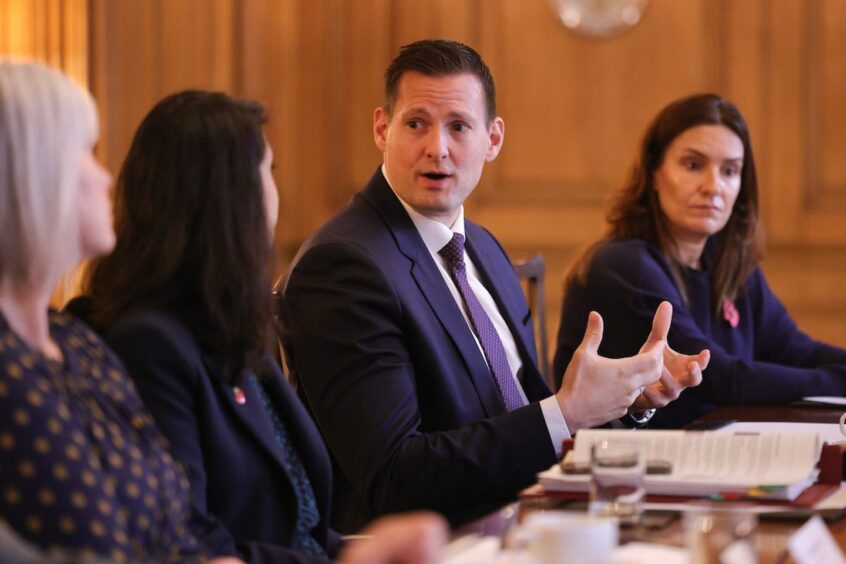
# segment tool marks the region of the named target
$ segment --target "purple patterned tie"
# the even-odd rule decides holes
[[[506,352],[493,324],[468,283],[464,258],[464,236],[458,233],[454,233],[452,239],[438,252],[446,261],[453,279],[457,286],[465,304],[472,325],[492,374],[508,411],[524,406],[524,404],[508,364]]]

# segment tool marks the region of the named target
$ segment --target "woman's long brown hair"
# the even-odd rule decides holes
[[[687,302],[688,291],[682,275],[684,268],[678,258],[678,251],[671,235],[654,187],[654,175],[663,162],[667,148],[682,132],[699,125],[722,125],[733,131],[742,141],[744,152],[740,190],[731,215],[726,225],[714,238],[714,255],[710,270],[714,313],[719,314],[726,299],[735,300],[742,291],[744,282],[757,266],[763,255],[763,230],[759,221],[758,186],[754,158],[748,129],[744,119],[734,104],[714,94],[698,94],[678,100],[665,107],[655,118],[644,135],[640,153],[632,168],[628,182],[612,196],[610,208],[606,218],[608,225],[607,233],[583,253],[570,269],[565,284],[565,291],[575,282],[585,284],[594,255],[603,245],[616,240],[641,239],[653,245],[662,251],[670,264],[676,283]]]
[[[95,327],[109,328],[122,314],[138,306],[152,306],[176,313],[185,321],[204,349],[221,363],[225,381],[235,384],[246,367],[264,373],[264,358],[272,331],[272,243],[267,222],[259,167],[266,149],[262,129],[266,114],[259,104],[233,99],[221,93],[186,91],[165,98],[150,111],[137,130],[117,181],[115,196],[116,246],[113,253],[91,264],[82,288],[92,299],[91,321]]]

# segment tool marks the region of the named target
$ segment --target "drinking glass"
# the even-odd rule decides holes
[[[602,440],[593,444],[591,450],[591,476],[589,510],[592,515],[617,517],[622,524],[634,524],[639,521],[643,512],[645,459],[636,444],[622,440]]]
[[[755,534],[757,527],[757,516],[747,507],[726,504],[718,505],[705,502],[701,502],[685,513],[684,521],[688,546],[693,564],[720,564],[724,562],[743,564],[753,564],[757,562],[755,547]]]

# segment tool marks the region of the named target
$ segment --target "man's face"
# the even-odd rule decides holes
[[[451,226],[465,200],[477,185],[485,162],[496,158],[503,142],[504,122],[499,116],[488,123],[484,89],[477,77],[469,73],[432,77],[410,71],[401,76],[392,116],[388,116],[382,107],[374,112],[374,134],[376,145],[383,153],[387,177],[397,194],[415,210],[425,216]]]

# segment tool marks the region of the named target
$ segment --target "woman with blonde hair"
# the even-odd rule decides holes
[[[62,276],[80,261],[110,252],[115,245],[109,196],[112,178],[92,155],[98,129],[95,107],[91,97],[59,72],[37,63],[0,62],[0,224],[4,229],[0,244],[0,520],[12,529],[0,542],[20,536],[24,541],[12,557],[40,559],[30,545],[59,560],[126,562],[186,562],[228,552],[218,550],[227,540],[219,535],[204,538],[201,546],[188,529],[191,512],[190,486],[182,469],[167,451],[169,445],[150,417],[120,361],[90,329],[70,315],[49,310],[50,295]],[[437,557],[445,535],[441,520],[426,514],[380,520],[369,530],[376,538],[350,547],[342,556],[344,563],[427,563]],[[276,563],[314,560],[306,554],[276,552],[270,559]],[[233,555],[213,559],[212,564],[235,564],[243,561]],[[263,206],[254,210],[261,221],[259,232],[268,234]],[[237,499],[241,484],[234,482],[222,485]],[[230,458],[221,462],[234,468],[244,461]],[[250,484],[261,497],[264,484]],[[310,424],[304,414],[302,426]]]
[[[763,254],[763,238],[758,209],[758,183],[748,127],[734,104],[714,94],[700,94],[678,100],[663,108],[647,130],[629,182],[616,194],[608,213],[608,232],[580,258],[568,276],[555,362],[556,373],[562,373],[580,340],[589,310],[602,314],[609,329],[599,353],[610,357],[631,355],[641,346],[632,338],[648,328],[655,306],[665,299],[673,304],[674,317],[667,341],[675,350],[692,351],[708,348],[712,356],[700,386],[683,391],[677,400],[655,413],[652,426],[679,427],[723,405],[784,404],[811,395],[846,395],[846,350],[814,340],[801,332],[769,287],[759,264]]]
[[[187,480],[164,447],[165,443],[118,360],[92,331],[72,317],[49,310],[50,296],[63,274],[83,260],[109,252],[115,244],[109,195],[112,180],[91,152],[98,136],[95,106],[90,96],[59,72],[37,63],[1,62],[0,67],[0,223],[3,227],[0,249],[0,515],[19,535],[42,549],[96,556],[118,562],[182,560],[198,554],[197,544],[186,530],[189,491]]]

